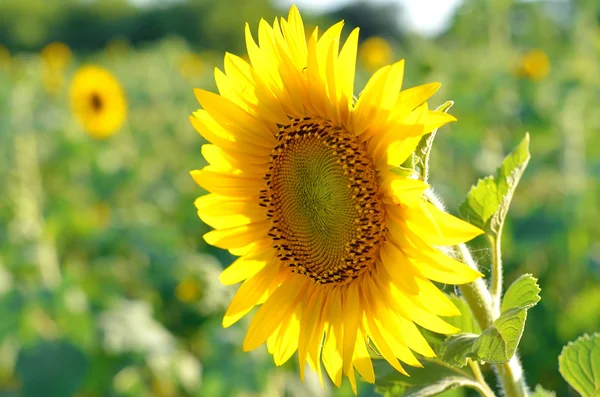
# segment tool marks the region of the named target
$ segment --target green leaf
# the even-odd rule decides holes
[[[502,312],[512,308],[522,308],[527,309],[532,307],[540,301],[539,293],[541,290],[537,283],[537,279],[530,274],[524,274],[512,283],[506,292],[503,298],[501,308]]]
[[[472,224],[482,229],[494,238],[500,234],[512,197],[520,179],[530,159],[529,146],[529,133],[522,141],[504,160],[494,177],[489,176],[479,180],[476,186],[472,187],[463,203],[459,206],[459,215]]]
[[[508,362],[515,352],[523,332],[527,315],[526,309],[510,309],[502,314],[475,342],[472,348],[472,357],[476,360],[492,363],[501,363]]]
[[[454,294],[448,295],[450,299],[462,314],[460,316],[444,317],[444,321],[460,329],[461,332],[465,333],[469,333],[480,334],[481,330],[479,326],[475,320],[471,311],[468,305],[464,299]]]
[[[498,319],[479,336],[472,333],[463,333],[451,336],[445,340],[440,349],[440,356],[443,361],[451,365],[461,367],[467,364],[467,358],[471,358],[476,361],[482,361],[492,363],[503,363],[509,361],[514,354],[522,336],[527,316],[527,310],[534,306],[540,299],[539,295],[540,289],[532,275],[526,274],[515,281],[509,288],[505,296],[502,306],[502,313]]]
[[[432,396],[460,386],[478,388],[479,384],[470,371],[451,367],[439,361],[431,359],[421,358],[424,368],[405,367],[410,376],[410,378],[398,372],[384,360],[377,360],[373,361],[376,376],[375,380],[376,391],[387,397],[401,396],[406,397],[419,397]]]
[[[440,358],[445,362],[455,367],[462,367],[467,365],[467,360],[469,357],[473,357],[472,349],[474,344],[480,336],[476,334],[464,333],[449,336],[442,345],[440,351]]]
[[[559,357],[559,370],[564,379],[583,397],[600,397],[600,333],[596,333],[591,336],[585,334],[573,342],[569,342],[563,349]]]
[[[429,161],[431,150],[437,131],[437,129],[422,137],[414,153],[414,165],[418,166],[420,170],[420,177],[423,181],[427,182],[429,174]],[[436,108],[436,111],[447,113],[454,104],[454,101],[448,101]]]
[[[533,392],[529,394],[529,397],[556,397],[556,392],[552,391],[545,390],[542,386],[538,384]]]

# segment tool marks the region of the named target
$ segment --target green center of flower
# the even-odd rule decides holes
[[[268,214],[274,223],[270,233],[275,241],[281,259],[295,272],[307,275],[320,283],[345,283],[355,278],[375,261],[385,230],[376,172],[364,149],[353,136],[343,129],[331,125],[328,121],[305,118],[280,129],[278,136],[279,143],[273,150],[270,171],[266,176],[267,186],[261,197],[264,206],[269,208]]]

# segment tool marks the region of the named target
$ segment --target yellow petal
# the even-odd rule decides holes
[[[364,301],[366,307],[365,312],[363,315],[363,325],[366,329],[369,336],[377,348],[388,362],[398,371],[403,374],[408,376],[408,374],[399,363],[395,353],[388,343],[388,342],[381,332],[382,326],[373,314],[377,312],[376,301],[372,294],[374,286],[369,277],[365,277],[362,290],[365,298]]]
[[[243,344],[244,351],[249,351],[254,349],[263,344],[282,322],[295,308],[299,301],[298,297],[303,296],[302,292],[306,285],[307,281],[303,276],[296,275],[296,277],[292,276],[271,295],[260,308],[252,320]]]
[[[444,246],[451,246],[466,242],[483,233],[480,229],[441,210],[429,203],[425,203],[419,207],[412,206],[403,212],[408,227],[419,237],[433,245]]]
[[[352,372],[352,360],[356,343],[357,333],[361,311],[358,288],[358,283],[350,283],[347,287],[344,298],[343,305],[343,333],[344,337],[343,356],[344,373]]]
[[[399,95],[393,112],[396,119],[401,119],[407,115],[416,108],[424,103],[439,90],[441,84],[436,82],[437,83],[431,83],[414,87],[401,91]]]
[[[254,177],[262,178],[267,171],[270,158],[253,156],[245,154],[237,153],[234,155],[227,154],[222,148],[216,145],[204,144],[201,150],[203,156],[207,161],[212,169],[218,172],[243,175],[244,174]]]
[[[309,343],[313,336],[321,315],[322,309],[325,305],[326,296],[322,292],[322,288],[315,288],[307,302],[306,307],[301,320],[301,325],[298,346],[298,355],[300,374],[302,380],[304,380],[304,370],[306,363],[307,356],[309,348]]]
[[[207,224],[212,227],[218,229],[235,227],[267,219],[266,209],[258,205],[256,201],[248,200],[238,200],[214,194],[210,194],[198,198],[195,202],[199,217]]]
[[[229,197],[252,198],[257,198],[260,190],[264,188],[266,182],[260,178],[253,178],[247,177],[245,178],[213,171],[206,168],[202,170],[195,170],[190,172],[191,176],[198,185],[210,192]]]
[[[341,74],[339,83],[340,83],[341,92],[340,105],[340,117],[343,124],[347,126],[349,121],[349,112],[353,105],[354,89],[355,72],[359,33],[359,29],[355,27],[349,35],[340,52],[338,60],[338,69]]]
[[[275,364],[278,366],[282,365],[289,360],[289,359],[297,349],[300,330],[300,318],[301,318],[304,306],[303,304],[298,304],[290,315],[285,319],[277,333],[273,350],[273,356]]]
[[[393,282],[401,289],[413,294],[418,293],[418,288],[414,278],[414,274],[407,259],[405,254],[400,249],[387,240],[383,245],[380,251],[381,259],[381,265],[390,276]]]
[[[251,111],[250,111],[255,117],[279,124],[286,124],[289,120],[282,108],[278,98],[272,92],[261,78],[248,63],[241,58],[233,54],[227,53],[224,62],[225,72],[235,91],[236,95]]]
[[[354,134],[357,136],[363,135],[376,118],[379,111],[380,98],[382,97],[391,67],[389,65],[381,68],[374,73],[368,81],[364,89],[360,94],[357,101],[354,105],[352,115],[352,126]],[[362,136],[362,140],[368,139],[372,134]]]
[[[396,204],[406,204],[413,205],[420,201],[423,201],[423,195],[430,187],[430,185],[420,180],[398,176],[398,175],[388,171],[388,172],[382,174],[383,181],[381,187],[385,194],[384,200],[387,202],[391,201]],[[390,206],[391,208],[395,212],[396,205],[392,204]]]
[[[356,369],[366,382],[374,383],[375,377],[371,358],[367,348],[364,334],[361,329],[357,329],[357,337],[356,344],[354,350],[353,360],[353,364]]]
[[[412,366],[423,367],[409,348],[411,343],[419,343],[409,340],[414,337],[422,338],[422,335],[414,336],[410,329],[405,329],[409,325],[404,323],[403,317],[392,311],[378,285],[374,280],[370,280],[370,291],[372,295],[371,307],[375,310],[372,314],[382,336],[386,341],[390,347],[395,357]],[[411,321],[411,325],[414,326]]]
[[[342,307],[342,299],[340,295],[339,288],[334,288],[330,294],[330,298],[328,302],[330,306],[329,315],[327,319],[328,327],[322,354],[324,367],[332,380],[337,387],[341,386],[343,363],[342,357],[343,351],[343,330]]]
[[[224,316],[223,323],[223,327],[227,328],[235,323],[250,311],[258,302],[261,297],[266,293],[272,293],[273,281],[279,271],[279,261],[274,261],[266,266],[254,276],[243,283],[238,290],[228,308]]]
[[[269,156],[271,152],[272,148],[268,148],[256,145],[250,141],[246,141],[232,135],[221,126],[203,109],[195,112],[189,119],[194,128],[208,141],[218,146],[227,151],[238,153],[244,153],[256,156]]]
[[[262,221],[226,229],[214,230],[205,234],[203,237],[208,244],[224,249],[237,248],[243,247],[267,235],[272,226],[270,221]]]
[[[252,277],[255,275],[271,262],[275,257],[275,251],[270,247],[262,251],[258,252],[251,255],[247,255],[239,258],[221,272],[219,281],[224,285],[229,285],[234,284]]]
[[[264,119],[262,122],[253,117],[237,105],[224,97],[202,89],[194,89],[195,94],[199,102],[215,121],[228,131],[233,136],[243,140],[252,142],[256,145],[271,149],[278,143],[274,135],[277,131],[277,126],[273,123],[267,123]]]
[[[425,244],[418,239],[410,240],[405,236],[404,241],[402,245],[410,258],[409,262],[418,273],[427,278],[437,282],[453,284],[463,284],[471,282],[484,275],[483,274],[465,264],[450,257],[439,250]]]
[[[353,393],[356,397],[357,393],[357,387],[355,375],[354,370],[353,368],[350,368],[348,372],[346,374],[348,377],[349,382],[350,382]]]
[[[413,315],[411,319],[413,321],[420,326],[431,331],[442,334],[453,334],[461,331],[459,329],[443,320],[436,315],[416,305],[413,309]],[[425,306],[428,303],[423,302]]]
[[[424,119],[424,123],[425,125],[424,129],[425,133],[428,133],[439,128],[448,123],[457,121],[457,119],[453,116],[444,112],[436,111],[429,111]]]

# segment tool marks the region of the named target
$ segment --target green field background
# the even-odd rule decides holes
[[[0,44],[11,53],[0,61],[0,396],[52,397],[71,396],[352,396],[349,384],[322,389],[314,376],[301,383],[295,358],[277,368],[264,347],[245,354],[241,348],[248,320],[223,330],[220,320],[236,288],[219,285],[218,273],[233,260],[229,253],[209,247],[201,237],[210,229],[197,218],[193,200],[204,193],[188,173],[205,165],[199,149],[205,142],[189,124],[188,115],[199,107],[192,90],[195,86],[214,91],[213,67],[222,67],[225,51],[244,55],[243,28],[248,21],[255,33],[261,17],[287,16],[287,10],[263,1],[183,1],[139,8],[123,1],[0,1]],[[554,1],[466,0],[457,10],[447,31],[435,38],[419,37],[397,25],[390,6],[359,3],[318,16],[301,7],[307,25],[324,27],[345,18],[344,36],[355,26],[361,26],[361,37],[382,36],[391,44],[392,60],[406,59],[405,88],[437,80],[444,85],[430,102],[431,108],[453,99],[452,113],[459,121],[441,129],[433,149],[431,183],[454,213],[472,184],[480,177],[493,173],[504,157],[529,131],[532,159],[513,200],[503,240],[506,283],[527,272],[539,277],[542,300],[529,314],[520,349],[528,383],[556,391],[558,397],[578,395],[559,377],[557,357],[563,345],[584,333],[600,332],[600,4],[596,1]],[[125,125],[109,139],[97,140],[86,134],[71,114],[68,90],[73,73],[83,64],[95,64],[110,70],[122,84],[130,107]],[[68,44],[74,54],[49,90],[47,71],[38,53],[53,40]],[[536,49],[546,54],[549,64],[536,64],[529,73],[523,72],[528,53]],[[489,271],[491,257],[483,240],[471,244],[485,272]],[[371,72],[366,64],[358,64],[357,94]],[[359,396],[375,396],[373,385],[359,384]],[[495,386],[491,369],[484,366],[485,377]],[[468,397],[466,390],[447,395]]]

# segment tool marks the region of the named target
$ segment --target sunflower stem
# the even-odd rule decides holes
[[[482,331],[492,325],[495,319],[492,297],[485,283],[482,278],[480,278],[469,284],[464,284],[460,286],[461,291]],[[469,250],[465,244],[460,244],[458,247],[459,255],[463,262],[472,268],[479,271],[478,266],[473,259]]]
[[[501,234],[499,233],[495,236],[487,235],[492,252],[492,258],[491,279],[490,292],[496,317],[500,315],[501,299],[502,294],[503,274],[501,254]]]
[[[468,358],[468,363],[476,379],[479,383],[481,387],[477,389],[483,397],[495,397],[495,395],[485,380],[481,371],[480,367],[478,363]]]

